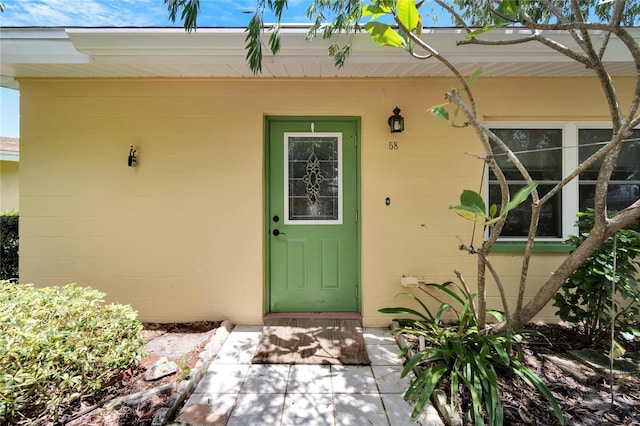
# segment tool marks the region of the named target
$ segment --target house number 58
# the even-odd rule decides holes
[[[391,151],[397,150],[399,149],[399,145],[397,141],[392,141],[394,142],[389,142],[389,144],[388,146]]]

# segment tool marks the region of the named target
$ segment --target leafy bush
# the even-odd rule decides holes
[[[8,285],[0,281],[0,423],[19,423],[28,419],[28,424],[40,424],[57,417],[61,408],[84,396],[93,394],[116,376],[124,369],[138,363],[144,354],[140,332],[143,326],[136,318],[136,312],[127,305],[105,304],[103,300],[105,294],[90,288],[77,287],[73,284],[60,287],[35,288],[27,284]]]
[[[18,233],[19,219],[18,213],[11,211],[0,213],[0,280],[5,280],[18,278],[18,245],[19,237]]]
[[[471,399],[471,410],[467,415],[475,425],[503,425],[504,414],[500,398],[497,376],[502,375],[518,378],[528,385],[536,388],[546,397],[560,422],[564,425],[564,419],[557,402],[547,387],[535,373],[522,363],[521,358],[513,354],[513,342],[509,341],[504,334],[494,334],[477,328],[477,318],[472,301],[476,295],[469,295],[456,285],[463,297],[449,287],[451,283],[429,285],[445,292],[461,305],[461,310],[455,310],[449,303],[442,303],[435,316],[418,297],[409,293],[403,293],[417,302],[425,313],[406,307],[398,307],[379,309],[383,313],[409,315],[413,317],[402,317],[393,319],[400,323],[401,327],[391,332],[398,334],[406,334],[424,338],[425,347],[422,351],[417,348],[419,340],[411,343],[403,349],[402,356],[406,355],[412,349],[416,351],[403,369],[401,376],[405,377],[413,370],[416,374],[404,396],[408,400],[416,402],[411,416],[415,418],[421,413],[436,387],[443,382],[448,382],[453,407],[457,411],[458,403],[457,399],[460,391],[466,391]],[[442,322],[442,315],[449,310],[455,311],[459,321],[455,324],[448,325]],[[504,318],[500,311],[486,311],[500,321]],[[515,334],[514,341],[522,336]],[[488,421],[484,418],[485,411]]]
[[[612,304],[611,283],[613,277],[614,237],[612,236],[597,248],[591,256],[573,274],[554,297],[554,306],[559,308],[556,314],[563,320],[579,325],[584,337],[585,343],[589,345],[597,343],[607,336],[612,321],[610,308]],[[616,276],[614,301],[615,305],[615,315],[613,319],[616,326],[617,337],[626,333],[640,338],[637,322],[640,317],[640,293],[636,279],[639,262],[635,259],[640,251],[640,233],[629,229],[624,229],[617,232],[616,250]],[[578,224],[580,229],[591,229],[594,222],[594,211],[590,208],[587,212],[578,214]],[[581,232],[579,236],[571,236],[567,241],[577,247],[587,238],[589,232]]]

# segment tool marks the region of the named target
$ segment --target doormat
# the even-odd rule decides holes
[[[252,363],[257,364],[322,364],[345,365],[369,365],[370,363],[362,333],[362,328],[359,320],[331,319],[272,319],[264,326],[257,351],[253,358]]]

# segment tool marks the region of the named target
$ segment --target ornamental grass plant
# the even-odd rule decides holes
[[[417,418],[430,400],[435,389],[439,387],[448,387],[453,412],[460,411],[462,398],[470,401],[469,410],[463,414],[469,424],[500,426],[505,422],[498,382],[498,377],[508,377],[536,389],[544,395],[560,424],[564,424],[564,418],[558,403],[544,382],[523,362],[518,343],[522,338],[522,332],[514,333],[510,340],[502,333],[492,333],[490,329],[479,329],[474,302],[475,294],[469,294],[452,282],[441,284],[427,284],[429,291],[436,290],[447,294],[455,303],[456,307],[448,303],[442,303],[434,314],[421,299],[410,293],[402,294],[416,303],[420,310],[404,306],[379,309],[381,313],[402,315],[393,319],[401,325],[391,332],[414,337],[401,352],[401,356],[411,355],[401,374],[402,378],[415,373],[404,398],[415,403],[412,417]],[[454,322],[444,322],[443,315],[452,311],[458,319]],[[503,313],[487,309],[487,313],[502,321]],[[424,350],[419,345],[420,339],[424,342]]]

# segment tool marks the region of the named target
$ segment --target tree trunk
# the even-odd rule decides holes
[[[600,245],[608,238],[613,235],[619,230],[640,218],[640,199],[631,206],[621,211],[613,218],[608,220],[602,225],[596,225],[590,230],[589,235],[582,244],[575,249],[562,263],[553,274],[528,303],[523,307],[518,318],[514,317],[518,314],[514,313],[513,323],[525,324],[529,322],[550,302],[554,295],[562,286],[571,275],[595,250]],[[507,323],[503,322],[492,329],[496,332],[504,331]]]

